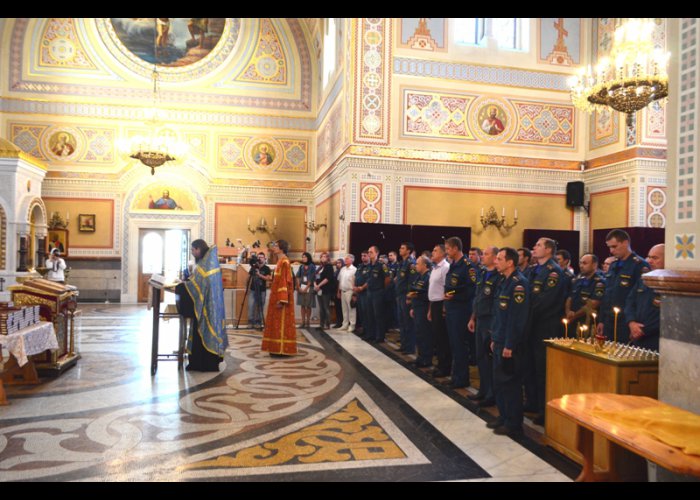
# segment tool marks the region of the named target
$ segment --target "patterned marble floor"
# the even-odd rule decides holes
[[[230,346],[221,373],[179,372],[175,362],[160,362],[156,376],[150,377],[150,314],[144,306],[83,304],[78,347],[83,357],[76,366],[55,379],[44,379],[39,386],[15,386],[6,388],[11,405],[0,407],[0,481],[187,481],[191,480],[310,481],[350,480],[367,481],[463,480],[472,481],[569,481],[569,477],[509,437],[494,435],[481,419],[457,400],[371,345],[344,331],[299,330],[300,356],[274,359],[259,351],[260,332],[229,329]],[[176,349],[177,321],[171,321],[162,325],[160,353]]]

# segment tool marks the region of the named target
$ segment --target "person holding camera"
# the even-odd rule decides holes
[[[271,270],[266,264],[266,257],[264,252],[257,253],[253,252],[249,258],[250,269],[249,273],[250,285],[250,299],[248,302],[248,310],[249,328],[261,328],[262,324],[263,310],[266,297],[267,283],[272,281]]]
[[[46,266],[48,269],[47,279],[61,284],[65,284],[65,276],[64,271],[67,267],[64,259],[60,257],[60,252],[58,248],[53,248],[50,253],[50,257],[46,261]]]

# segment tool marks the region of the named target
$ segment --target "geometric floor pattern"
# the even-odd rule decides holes
[[[494,435],[479,418],[376,349],[344,331],[299,330],[299,356],[275,359],[260,351],[260,332],[229,329],[230,346],[225,357],[225,368],[219,373],[178,372],[176,363],[160,362],[156,376],[150,377],[150,314],[143,305],[81,304],[78,347],[81,357],[77,365],[55,379],[44,378],[38,386],[6,386],[10,405],[0,407],[0,481],[338,481],[426,481],[449,480],[488,481],[567,481],[567,477],[507,437]],[[177,321],[161,324],[159,353],[176,349]]]

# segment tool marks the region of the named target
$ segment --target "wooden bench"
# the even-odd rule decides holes
[[[635,427],[618,422],[613,422],[597,417],[593,413],[594,409],[608,411],[632,410],[649,407],[675,408],[648,397],[600,393],[566,395],[547,403],[548,407],[555,412],[573,420],[577,426],[577,446],[583,457],[583,468],[576,481],[592,481],[619,480],[614,455],[622,449],[626,449],[675,473],[696,476],[700,476],[700,456],[685,454],[679,449],[666,444],[643,433],[639,433]],[[610,441],[610,465],[608,471],[595,471],[593,466],[594,442],[594,434],[600,435]]]

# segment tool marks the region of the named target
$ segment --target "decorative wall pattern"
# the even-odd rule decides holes
[[[382,184],[378,183],[360,183],[360,222],[373,223],[378,223],[382,222]]]
[[[625,140],[626,147],[630,147],[636,145],[637,141],[637,118],[638,114],[634,113],[630,119],[630,123],[625,123],[626,138],[626,142]],[[627,120],[624,121],[627,122]]]
[[[697,141],[698,112],[696,98],[698,63],[697,52],[698,48],[697,39],[698,22],[696,18],[682,18],[680,38],[681,43],[680,66],[680,115],[678,164],[676,198],[677,202],[676,213],[676,219],[679,223],[695,219],[694,203],[697,173],[697,154],[695,148]]]
[[[399,25],[400,32],[398,39],[398,47],[429,51],[439,51],[444,52],[447,50],[445,42],[447,38],[447,18],[401,18]]]
[[[593,112],[590,121],[589,145],[590,149],[595,149],[615,143],[619,140],[619,113],[610,111],[608,108],[599,111],[597,110]]]
[[[402,101],[402,113],[403,119],[402,136],[458,139],[487,142],[501,142],[512,135],[508,143],[575,148],[575,114],[573,106],[511,99],[507,102],[493,97],[404,89]]]
[[[240,76],[235,80],[242,81],[262,81],[268,83],[283,85],[287,83],[287,62],[277,33],[270,19],[263,17],[260,21],[260,34],[253,56]]]
[[[189,153],[197,156],[201,158],[206,160],[208,157],[208,149],[207,145],[208,141],[208,134],[202,133],[194,133],[184,132],[185,141],[189,148]]]
[[[642,110],[642,118],[641,122],[643,126],[641,137],[641,145],[657,145],[666,146],[666,109],[665,104],[655,100],[654,102]]]
[[[679,234],[675,235],[675,259],[680,260],[678,259],[686,260],[695,259],[696,243],[696,235],[694,234]]]
[[[348,212],[346,208],[347,184],[342,184],[340,192],[340,215],[339,231],[340,251],[345,253],[346,249],[346,240],[347,224],[346,220]]]
[[[335,160],[334,154],[342,144],[343,136],[342,103],[338,103],[331,111],[325,123],[322,127],[318,135],[317,142],[317,173],[322,171],[331,163]]]
[[[48,126],[46,125],[13,123],[9,124],[10,132],[10,141],[20,148],[24,152],[33,156],[41,160],[47,159],[41,151],[41,138]]]
[[[647,186],[646,225],[649,227],[662,228],[666,226],[665,208],[667,200],[666,191],[666,187],[659,187]]]
[[[573,106],[548,104],[528,101],[511,100],[510,101],[516,109],[518,128],[512,139],[507,142],[513,143],[571,147],[575,146],[574,134],[575,126],[574,120],[575,114]]]
[[[223,169],[233,169],[245,171],[300,173],[308,173],[308,140],[304,139],[224,135],[218,137],[218,166]]]
[[[80,69],[96,69],[96,65],[90,60],[79,38],[76,33],[73,18],[49,18],[41,38],[41,48],[39,58],[39,65],[47,67],[71,68]]]
[[[560,66],[572,66],[580,63],[580,58],[581,38],[580,34],[581,28],[581,18],[539,18],[539,51],[538,56],[539,62]]]
[[[86,151],[80,161],[88,163],[110,163],[114,161],[114,150],[115,134],[114,130],[108,129],[81,127],[77,127],[82,133],[86,142]]]
[[[476,139],[469,129],[467,122],[468,108],[476,96],[472,95],[462,95],[427,92],[406,89],[403,93],[403,135],[410,136],[415,136],[449,138],[456,138],[470,140]]]
[[[0,205],[0,269],[6,269],[7,263],[7,216],[3,207]]]
[[[468,63],[454,63],[402,57],[394,57],[393,62],[393,73],[398,74],[431,78],[437,78],[487,84],[546,90],[555,90],[568,92],[567,75],[560,75],[538,71],[472,64]]]
[[[357,37],[359,64],[356,83],[358,100],[355,105],[357,116],[355,123],[355,142],[387,145],[389,141],[390,99],[390,80],[391,74],[388,69],[391,59],[391,20],[380,18],[362,18],[358,25],[359,32]]]

